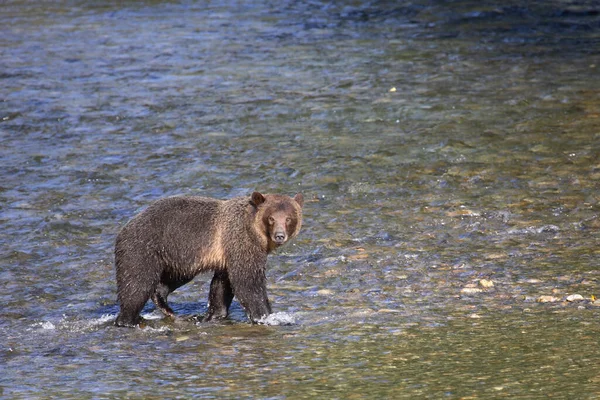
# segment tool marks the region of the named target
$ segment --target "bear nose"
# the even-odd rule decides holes
[[[281,243],[284,241],[285,241],[285,234],[282,232],[276,232],[274,236],[276,242]]]

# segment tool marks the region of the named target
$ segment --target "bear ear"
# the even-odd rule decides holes
[[[252,193],[251,199],[251,203],[256,207],[265,202],[265,198],[264,195],[256,191]]]
[[[294,200],[299,204],[301,208],[303,207],[304,199],[302,194],[301,193],[297,193],[294,197]]]

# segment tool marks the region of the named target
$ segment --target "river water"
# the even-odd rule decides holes
[[[415,0],[407,3],[380,1],[300,2],[88,1],[40,2],[7,0],[0,5],[0,337],[0,398],[265,398],[269,399],[452,398],[600,398],[599,300],[600,158],[600,14],[597,2],[560,0],[521,2]],[[257,190],[306,196],[304,227],[297,239],[270,257],[268,277],[271,301],[279,317],[296,321],[286,326],[249,325],[235,301],[230,319],[222,323],[166,322],[156,318],[144,329],[121,329],[111,326],[117,310],[112,250],[117,229],[154,199],[175,194],[199,194],[221,198],[246,195]],[[204,314],[210,277],[203,274],[168,299],[178,315]],[[144,315],[156,317],[149,303]]]

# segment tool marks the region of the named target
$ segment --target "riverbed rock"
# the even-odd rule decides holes
[[[494,284],[492,280],[485,279],[481,279],[479,282],[479,285],[485,288],[490,288],[494,287]]]
[[[566,301],[571,302],[581,301],[585,299],[584,298],[582,295],[578,294],[574,294],[566,297]]]
[[[463,294],[470,295],[477,294],[483,292],[483,289],[476,287],[465,287],[461,289],[460,293]]]
[[[333,294],[333,291],[328,289],[320,289],[322,290],[318,290],[316,293],[321,296],[329,296]]]
[[[556,297],[548,295],[544,295],[537,298],[537,302],[542,303],[556,302],[560,300]]]

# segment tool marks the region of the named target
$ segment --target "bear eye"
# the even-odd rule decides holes
[[[273,222],[275,222],[273,217],[271,216],[269,216],[268,221],[270,225],[271,223],[271,225],[275,223]]]
[[[289,217],[286,218],[286,223],[290,223],[291,222],[291,218]]]

